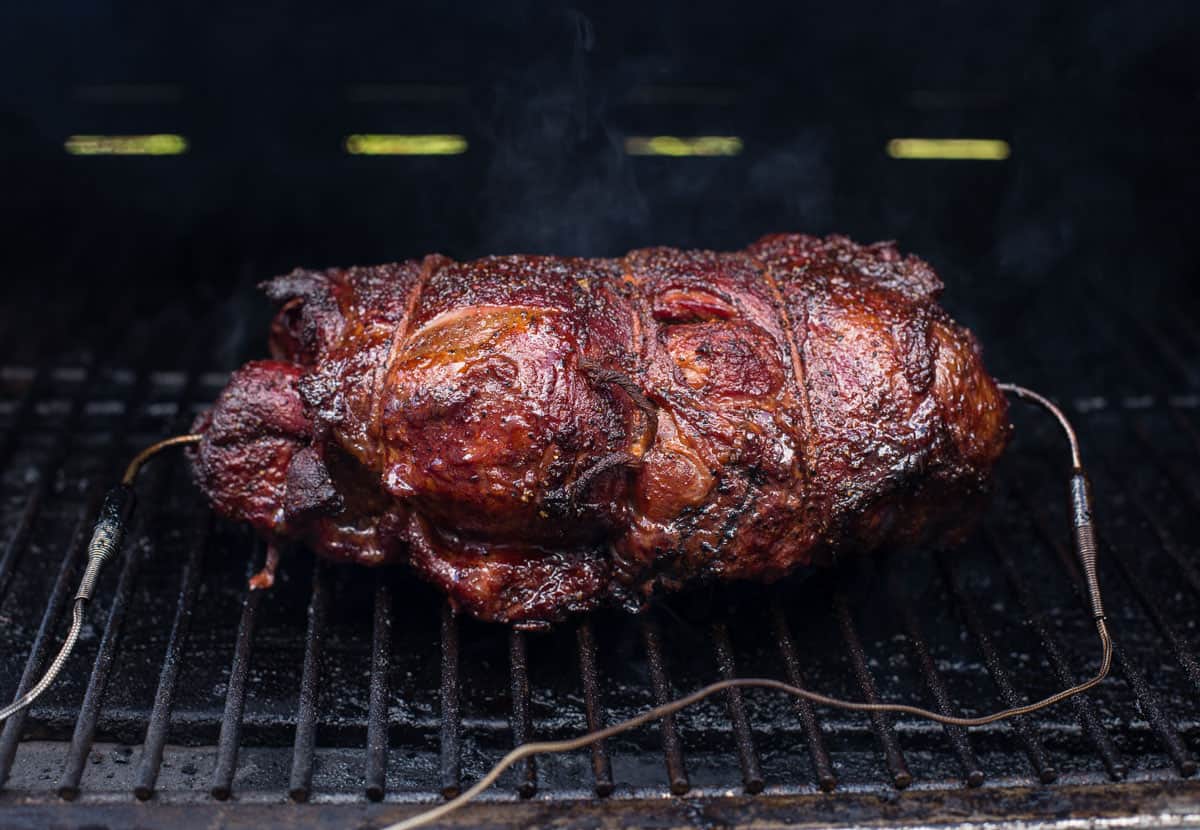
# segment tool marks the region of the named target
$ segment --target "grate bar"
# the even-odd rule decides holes
[[[443,796],[448,799],[457,796],[461,790],[462,722],[460,688],[459,657],[459,624],[454,611],[448,603],[441,603],[441,725],[440,748],[441,790]]]
[[[97,514],[103,495],[102,479],[97,475],[90,484],[83,511],[79,517],[55,582],[30,655],[25,664],[17,694],[23,694],[36,680],[36,675],[46,658],[51,636],[61,615],[75,567],[90,538],[90,519]],[[0,787],[7,780],[29,709],[17,713],[6,723],[0,739]],[[43,468],[38,485],[43,491],[36,501],[27,502],[18,525],[17,535],[29,532],[48,483],[67,457],[68,440],[59,441],[60,450]],[[133,388],[125,413],[113,433],[102,458],[105,469],[111,465],[124,444],[124,439],[132,420],[133,404],[143,399],[147,386],[144,375]],[[95,382],[95,372],[91,372],[79,384],[64,435],[71,435],[71,428],[83,410],[85,390]],[[19,548],[7,550],[0,571],[13,567],[25,543],[23,539]],[[45,372],[40,369],[28,388],[28,410],[32,411],[34,389]],[[5,452],[15,450],[15,439]],[[4,584],[7,578],[0,576],[0,584]],[[0,587],[0,597],[7,588]],[[26,516],[32,506],[33,514]]]
[[[1066,650],[1060,640],[1047,625],[1043,615],[1034,602],[1029,587],[1021,576],[1012,557],[989,531],[986,536],[992,552],[1004,571],[1007,581],[1015,594],[1026,618],[1036,634],[1049,659],[1058,680],[1064,687],[1073,685],[1076,681],[1065,655]],[[1121,757],[1102,723],[1091,699],[1086,696],[1075,696],[1071,701],[1083,729],[1095,747],[1109,776],[1115,780],[1122,780],[1128,772],[1128,766]]]
[[[305,639],[305,651],[297,710],[293,757],[288,794],[293,801],[306,802],[311,794],[317,724],[316,720],[317,688],[328,600],[328,570],[319,558],[314,561],[311,595],[307,613],[307,625]]]
[[[39,514],[43,503],[48,493],[55,472],[61,466],[64,453],[60,451],[56,453],[53,461],[45,466],[41,475],[26,498],[16,525],[5,545],[4,552],[0,559],[0,600],[5,596],[15,571],[16,563],[27,546],[34,522]]]
[[[850,613],[845,595],[838,592],[834,598],[834,610],[864,700],[873,703],[880,702],[875,682],[867,664],[867,659]],[[895,732],[890,722],[883,714],[876,712],[869,715],[872,725],[883,750],[886,762],[895,788],[904,789],[911,784],[912,778]]]
[[[71,396],[69,409],[63,424],[56,432],[59,438],[45,463],[40,468],[38,478],[26,499],[15,527],[5,544],[4,552],[0,557],[0,600],[6,595],[18,562],[28,545],[33,527],[57,473],[67,460],[88,395],[98,380],[97,360],[87,367],[85,376],[77,384]],[[16,441],[14,437],[12,447],[15,452]]]
[[[741,688],[732,688],[727,693],[727,703],[736,741],[745,790],[750,794],[758,794],[764,787],[764,779],[758,754],[753,741],[752,731]],[[737,676],[736,664],[727,626],[723,621],[712,625],[712,635],[717,664],[723,679],[730,679]]]
[[[1182,742],[1177,731],[1164,712],[1160,701],[1147,682],[1143,671],[1130,659],[1120,643],[1120,639],[1110,631],[1115,666],[1122,672],[1133,691],[1139,707],[1159,737],[1181,776],[1186,778],[1195,774],[1197,770],[1196,761]],[[1057,555],[1069,577],[1069,581],[1079,600],[1087,607],[1088,601],[1083,578],[1072,555],[1056,537],[1049,525],[1045,513],[1026,496],[1021,494],[1021,498],[1034,519],[1034,523],[1043,539]]]
[[[1157,605],[1151,600],[1149,590],[1141,579],[1130,566],[1124,553],[1105,539],[1104,545],[1104,555],[1114,561],[1138,603],[1170,646],[1177,660],[1194,687],[1200,694],[1200,665]]]
[[[392,628],[393,621],[391,589],[385,580],[379,579],[375,585],[374,608],[367,736],[366,781],[366,796],[373,801],[381,801],[386,794],[387,753],[389,740],[388,735],[389,672],[390,664]]]
[[[918,620],[909,602],[899,590],[893,590],[891,594],[907,638],[915,656],[918,668],[940,714],[959,717],[960,712],[952,703],[945,682],[937,668]],[[972,747],[966,729],[951,725],[942,726],[962,768],[965,783],[971,787],[981,786],[986,778]]]
[[[597,650],[593,628],[590,616],[585,616],[578,625],[577,634],[581,680],[584,694],[585,709],[588,731],[593,732],[603,728],[605,724],[600,701],[599,678],[597,664]],[[611,761],[608,753],[606,740],[593,743],[591,749],[595,793],[604,798],[614,791]]]
[[[184,569],[173,621],[163,660],[153,706],[146,732],[134,795],[141,800],[147,800],[153,796],[169,730],[173,699],[177,684],[183,646],[187,639],[208,540],[212,526],[212,515],[206,515],[197,522],[197,527]]]
[[[78,564],[90,538],[90,519],[99,510],[102,490],[96,486],[92,492],[76,523],[68,546],[62,560],[28,658],[25,664],[15,697],[23,695],[36,681],[50,649],[52,638],[74,584]],[[13,714],[4,725],[0,740],[0,788],[7,781],[29,710],[23,709]]]
[[[836,788],[837,781],[832,762],[824,743],[813,705],[808,700],[793,697],[793,702],[801,721],[820,789],[828,793]],[[771,612],[776,635],[789,684],[807,689],[801,670],[797,646],[780,604],[777,593],[773,596]]]
[[[1120,492],[1149,526],[1160,547],[1173,561],[1194,593],[1200,598],[1200,571],[1179,548],[1172,535],[1136,488],[1119,487]],[[1113,473],[1113,463],[1107,455],[1093,450],[1094,454],[1099,455],[1107,478],[1114,481],[1120,480]]]
[[[1017,693],[1010,676],[978,612],[959,584],[951,564],[945,554],[940,552],[935,556],[946,585],[968,629],[976,643],[992,678],[999,690],[1006,707],[1020,706],[1025,702]],[[1020,739],[1036,775],[1043,785],[1053,783],[1057,778],[1057,772],[1043,747],[1031,728],[1028,717],[1017,717],[1008,721]]]
[[[123,566],[96,657],[76,722],[64,770],[58,786],[58,793],[63,799],[72,800],[78,797],[80,780],[94,739],[101,703],[132,594],[138,570],[143,558],[143,552],[131,544],[126,549]]]
[[[217,758],[210,790],[213,797],[223,801],[232,795],[232,782],[236,769],[249,668],[258,608],[265,592],[247,588],[237,632],[217,746]]]
[[[511,692],[511,723],[514,747],[532,741],[532,724],[528,670],[527,644],[524,633],[515,629],[509,629],[509,645]],[[523,760],[518,769],[518,793],[523,798],[531,798],[536,792],[538,787],[536,760],[532,757]]]
[[[143,373],[133,387],[123,416],[111,435],[106,452],[102,454],[102,466],[89,486],[84,509],[74,530],[33,648],[24,668],[18,695],[24,693],[36,680],[35,676],[47,656],[49,641],[62,610],[70,584],[63,585],[62,580],[74,575],[74,565],[89,541],[90,519],[97,514],[103,495],[103,477],[116,460],[133,419],[136,404],[143,400],[147,389],[147,378]],[[24,724],[30,710],[22,710],[9,720],[0,739],[0,786],[7,779]],[[80,382],[65,431],[66,436],[72,434],[71,428],[83,412],[84,391],[95,382],[95,372],[89,372],[88,376]],[[52,480],[54,472],[66,461],[69,442],[63,439],[58,453],[44,466],[38,485]],[[18,526],[28,532],[25,521],[31,526],[41,502],[40,496],[34,506],[34,514],[27,519],[24,512]],[[4,561],[11,565],[17,558],[8,551]],[[30,385],[31,390],[44,371],[40,370]]]
[[[641,616],[641,627],[647,658],[647,663],[656,705],[667,704],[673,697],[663,657],[660,632],[657,624],[647,612]],[[670,789],[676,795],[686,794],[691,787],[684,761],[681,743],[674,714],[659,719],[661,736]]]
[[[1176,730],[1165,714],[1160,701],[1147,682],[1143,672],[1133,664],[1124,651],[1114,639],[1113,645],[1114,661],[1121,669],[1133,690],[1139,705],[1145,713],[1148,720],[1159,735],[1168,753],[1181,776],[1190,777],[1196,773],[1197,767],[1195,759],[1183,744]]]
[[[81,706],[63,774],[58,789],[60,797],[71,800],[79,796],[79,786],[87,757],[93,744],[104,692],[114,659],[137,574],[147,553],[128,543],[124,565]],[[133,401],[140,400],[148,382],[148,373],[141,372],[138,382],[138,393],[126,404],[120,430],[121,436],[133,420],[135,409]],[[164,491],[170,467],[159,463],[151,472],[148,488],[150,492]],[[196,379],[196,372],[191,372],[181,387],[177,402],[181,413],[185,408]],[[143,511],[138,523],[138,536],[146,538],[147,511]],[[122,442],[114,440],[110,445],[115,450]],[[74,404],[82,412],[82,398]]]

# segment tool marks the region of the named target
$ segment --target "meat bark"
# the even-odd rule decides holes
[[[219,514],[248,522],[273,541],[297,538],[330,558],[367,564],[404,561],[468,612],[487,620],[527,624],[546,622],[613,600],[634,604],[655,591],[712,579],[773,581],[807,564],[828,562],[839,554],[953,538],[963,532],[1009,433],[1005,399],[983,367],[977,343],[935,303],[943,285],[928,265],[884,242],[862,247],[841,236],[777,235],[736,253],[650,248],[613,260],[528,256],[491,257],[461,264],[439,256],[389,266],[293,272],[264,286],[280,309],[271,328],[271,359],[240,369],[197,429],[205,435],[194,454],[195,477]]]

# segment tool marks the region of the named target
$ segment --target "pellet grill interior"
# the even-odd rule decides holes
[[[366,57],[326,78],[310,65],[277,68],[306,45],[330,57],[383,18],[334,23],[307,12],[283,26],[294,43],[244,50],[276,22],[267,14],[245,21],[228,99],[194,93],[212,67],[178,71],[164,87],[161,44],[137,71],[89,52],[40,89],[75,89],[74,105],[32,105],[7,89],[17,182],[42,188],[21,208],[5,203],[12,291],[0,317],[0,700],[10,700],[36,680],[61,640],[100,497],[137,449],[188,427],[242,359],[262,355],[267,305],[252,284],[294,266],[399,260],[439,248],[463,257],[514,249],[604,255],[652,243],[734,248],[769,230],[844,231],[863,239],[894,237],[939,268],[949,308],[979,335],[992,373],[1050,394],[1076,423],[1095,489],[1103,585],[1116,647],[1113,675],[1099,689],[1033,716],[971,730],[821,709],[761,690],[734,691],[590,749],[524,763],[451,821],[464,825],[676,826],[946,824],[980,821],[1172,826],[1200,823],[1200,349],[1185,208],[1200,194],[1194,159],[1174,156],[1195,128],[1173,106],[1198,80],[1176,20],[1079,6],[1074,24],[1032,19],[1024,25],[1034,56],[997,39],[998,75],[970,76],[960,63],[972,44],[951,42],[996,11],[952,11],[928,33],[895,10],[881,21],[946,54],[866,92],[844,56],[854,11],[828,12],[829,33],[790,69],[759,23],[721,34],[719,10],[700,8],[701,26],[663,68],[652,31],[676,32],[666,13],[646,32],[605,15],[480,12],[460,38],[480,43],[492,30],[565,39],[566,47],[526,47],[531,68],[480,80],[518,57],[494,55],[470,71],[428,60],[440,17],[423,11],[406,35],[416,53],[383,70]],[[0,728],[0,826],[379,827],[461,791],[516,743],[582,734],[725,676],[769,676],[853,699],[913,702],[946,713],[976,715],[1039,698],[1092,673],[1100,655],[1071,552],[1062,437],[1040,413],[1014,405],[1016,431],[981,528],[961,547],[857,559],[775,585],[713,588],[664,597],[642,616],[605,610],[535,634],[455,617],[435,591],[398,569],[372,571],[322,564],[301,548],[287,557],[270,592],[246,589],[265,549],[248,531],[212,518],[179,454],[156,460],[139,483],[140,507],[120,557],[106,568],[77,651],[50,691]],[[998,163],[896,161],[881,152],[888,138],[910,132],[976,134],[993,130],[1011,139],[1012,158]],[[367,160],[340,152],[344,132],[464,132],[474,148],[457,159]],[[177,158],[60,159],[63,134],[167,131],[194,132],[190,152]],[[739,132],[745,148],[733,158],[624,158],[616,172],[597,164],[629,134]],[[558,159],[542,130],[561,116],[575,140],[527,198],[510,192],[533,174],[505,154]],[[1117,52],[1090,77],[1074,71],[1137,16],[1146,51]],[[831,87],[808,87],[807,110],[778,106],[786,78],[831,62]],[[98,42],[169,29],[166,16],[92,21]],[[705,51],[734,36],[766,50],[733,73]],[[1058,49],[1083,56],[1001,84],[1003,71]],[[36,45],[81,9],[22,17]],[[320,125],[287,145],[274,130],[303,105]],[[698,207],[748,182],[754,186],[720,216]],[[196,43],[230,45],[217,19],[197,22]],[[905,52],[872,28],[879,67]],[[838,96],[849,89],[871,104],[859,112]],[[1147,127],[1135,134],[1117,127],[1135,113]],[[478,120],[489,106],[506,111],[495,125]],[[616,40],[641,60],[600,48]],[[972,94],[931,96],[937,84]],[[327,137],[334,159],[315,157]]]

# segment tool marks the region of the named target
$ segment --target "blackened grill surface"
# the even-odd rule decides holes
[[[243,531],[210,519],[179,457],[159,460],[144,478],[140,513],[123,554],[105,573],[77,653],[51,692],[0,732],[0,803],[10,824],[35,826],[50,808],[59,821],[122,824],[122,809],[148,798],[138,821],[200,825],[227,798],[222,820],[251,826],[281,808],[299,822],[375,822],[436,801],[474,780],[517,739],[565,737],[630,716],[660,700],[730,674],[773,676],[854,698],[920,702],[947,712],[975,715],[1043,695],[1093,671],[1098,652],[1069,551],[1063,446],[1052,425],[1018,407],[1016,440],[1000,471],[988,521],[962,549],[863,560],[775,588],[725,588],[670,597],[645,619],[604,612],[545,633],[516,633],[448,615],[435,592],[398,572],[319,566],[303,551],[288,557],[272,592],[249,594],[245,577],[262,562],[262,546]],[[722,697],[589,751],[539,759],[510,772],[465,821],[525,821],[533,808],[622,821],[737,821],[805,816],[814,821],[959,820],[962,814],[1036,817],[1042,805],[1054,811],[1200,810],[1200,786],[1192,782],[1200,749],[1200,553],[1200,401],[1169,383],[1195,356],[1185,338],[1163,355],[1150,340],[1117,355],[1145,368],[1146,388],[1061,386],[1093,472],[1102,540],[1102,573],[1117,651],[1113,677],[1097,692],[1020,721],[962,732],[907,718],[873,718],[820,709],[758,691]],[[133,450],[186,424],[220,390],[223,374],[137,370],[139,355],[120,350],[72,365],[3,368],[0,380],[0,697],[10,699],[56,647],[98,495]],[[69,813],[68,798],[94,812]]]

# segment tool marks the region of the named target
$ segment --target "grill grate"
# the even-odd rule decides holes
[[[867,700],[915,700],[949,714],[974,714],[1024,702],[1089,672],[1098,656],[1068,538],[1054,432],[1019,412],[1018,439],[1004,463],[989,519],[963,550],[871,559],[774,588],[730,587],[669,597],[641,618],[604,611],[544,634],[512,632],[453,616],[433,591],[398,572],[368,572],[326,565],[296,551],[269,593],[245,589],[264,549],[244,531],[212,519],[189,484],[182,459],[159,461],[139,486],[143,504],[120,561],[106,571],[78,652],[51,693],[0,732],[0,803],[133,802],[428,801],[457,793],[512,744],[595,729],[719,677],[760,674]],[[574,755],[530,760],[505,776],[489,801],[625,801],[671,793],[702,798],[741,793],[769,800],[831,791],[852,804],[905,790],[1008,792],[1020,787],[1111,787],[1113,781],[1172,782],[1194,776],[1200,739],[1198,519],[1200,436],[1194,399],[1160,396],[1111,401],[1082,398],[1072,407],[1095,478],[1105,584],[1115,641],[1115,677],[1094,694],[1029,717],[970,731],[903,718],[852,715],[742,689]],[[185,425],[220,389],[219,374],[102,370],[97,362],[78,369],[4,369],[1,414],[0,694],[6,699],[31,685],[58,640],[100,494],[133,449]]]

